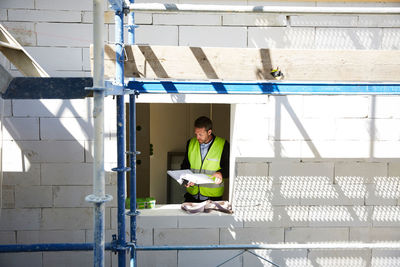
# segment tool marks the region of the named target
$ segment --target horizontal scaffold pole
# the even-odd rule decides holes
[[[269,6],[243,6],[221,5],[207,5],[185,4],[161,3],[134,3],[129,5],[130,11],[139,12],[174,12],[178,13],[183,12],[210,13],[278,13],[291,14],[289,13],[298,14],[374,14],[374,15],[378,14],[387,15],[400,14],[400,8],[394,7],[311,7]]]
[[[242,249],[246,250],[263,249],[270,250],[293,249],[400,249],[400,243],[391,243],[334,243],[296,244],[265,244],[243,245],[212,245],[190,246],[136,246],[136,250],[201,250],[235,250]]]
[[[268,81],[190,81],[168,80],[141,80],[140,79],[127,81],[126,88],[136,90],[141,93],[157,93],[188,94],[260,94],[283,95],[295,94],[300,95],[400,95],[400,82],[384,82],[380,83],[366,82],[314,82],[298,81],[288,82],[284,81],[280,82]]]
[[[93,250],[94,243],[45,243],[43,244],[18,244],[4,245],[0,245],[0,253],[17,252],[29,252],[52,251],[88,251]],[[112,250],[112,243],[105,243],[105,250]]]

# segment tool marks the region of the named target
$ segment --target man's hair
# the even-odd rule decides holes
[[[207,131],[211,129],[212,129],[212,122],[209,118],[205,116],[200,116],[202,117],[197,118],[194,123],[194,127],[197,128],[205,128],[206,132]]]

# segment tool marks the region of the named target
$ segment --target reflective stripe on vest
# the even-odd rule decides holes
[[[192,172],[197,173],[202,173],[206,174],[211,175],[221,169],[220,162],[225,140],[219,137],[215,137],[213,142],[211,145],[203,162],[201,158],[200,145],[196,138],[192,138],[189,143],[188,152],[188,157],[190,165]],[[190,194],[195,195],[199,193],[199,189],[201,195],[209,197],[219,197],[223,195],[224,189],[224,181],[220,184],[216,184],[212,183],[208,184],[197,185],[187,188],[187,190]]]

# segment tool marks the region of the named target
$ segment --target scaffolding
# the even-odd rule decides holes
[[[338,14],[400,14],[400,8],[358,8],[284,7],[195,5],[173,4],[135,4],[133,0],[126,1],[118,0],[109,0],[115,14],[116,75],[113,81],[104,81],[104,55],[103,24],[104,0],[93,0],[94,22],[94,55],[93,86],[87,86],[87,80],[77,86],[80,98],[87,96],[87,91],[82,92],[82,88],[93,92],[94,102],[94,125],[95,129],[93,193],[85,198],[94,205],[94,243],[35,244],[23,245],[0,245],[0,252],[76,251],[94,251],[94,266],[104,266],[104,251],[109,250],[118,253],[118,266],[122,267],[126,265],[126,252],[130,251],[130,266],[136,266],[137,260],[136,251],[183,250],[244,250],[233,257],[224,261],[219,266],[246,252],[250,253],[276,266],[276,264],[250,251],[256,249],[278,250],[283,249],[320,249],[379,248],[400,249],[400,243],[381,243],[289,244],[229,245],[183,246],[138,246],[136,235],[136,217],[139,213],[136,209],[136,157],[139,153],[136,149],[136,96],[141,93],[179,93],[186,94],[195,93],[220,94],[274,94],[278,95],[287,94],[391,94],[400,95],[400,83],[362,83],[358,82],[346,83],[318,82],[224,81],[196,81],[146,80],[124,79],[124,15],[128,14],[128,38],[127,43],[131,45],[135,44],[135,35],[134,12],[144,11],[151,12],[263,13]],[[111,200],[112,196],[105,194],[104,171],[104,97],[108,95],[116,95],[117,117],[117,128],[118,166],[112,170],[118,173],[117,193],[118,203],[118,225],[117,232],[112,243],[105,243],[104,214],[104,203]],[[10,86],[19,79],[14,78],[3,93],[3,98],[37,98],[33,92],[23,95],[18,93],[21,88],[29,83],[29,78],[21,80],[19,85]],[[129,94],[129,151],[125,152],[125,120],[124,96]],[[126,213],[125,208],[125,199],[126,185],[125,174],[130,170],[130,211]],[[130,216],[130,238],[127,242],[125,232],[126,216]],[[129,154],[129,167],[126,166],[125,154]],[[52,80],[36,80],[37,84],[43,85],[44,81]]]

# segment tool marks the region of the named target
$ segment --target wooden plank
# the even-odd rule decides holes
[[[12,64],[18,68],[20,72],[26,76],[33,77],[50,77],[47,73],[27,52],[17,41],[5,28],[4,26],[0,24],[0,41],[3,45],[0,45],[0,50],[4,55]]]
[[[349,51],[327,50],[296,50],[274,49],[233,48],[167,46],[134,46],[125,46],[127,57],[125,64],[125,77],[131,77],[153,79],[180,79],[203,80],[217,79],[226,80],[267,80],[274,79],[270,73],[273,68],[279,67],[284,74],[284,80],[337,81],[400,81],[400,51],[368,50],[353,50]],[[115,51],[113,45],[105,45],[105,77],[110,78],[114,77],[115,71]]]

